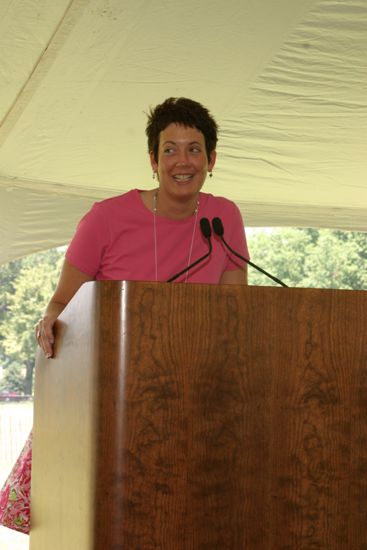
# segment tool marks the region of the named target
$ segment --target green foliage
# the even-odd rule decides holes
[[[17,260],[9,263],[0,268],[0,328],[9,313],[9,303],[10,297],[14,291],[14,283],[21,267],[21,260]],[[3,330],[0,330],[0,364],[3,365],[5,361],[5,353],[3,345],[4,339]]]
[[[299,287],[353,289],[367,289],[367,272],[366,268],[367,250],[367,235],[363,233],[357,233],[327,230],[285,228],[273,230],[271,233],[257,232],[249,236],[248,241],[252,261],[280,279],[290,287]],[[277,285],[267,278],[249,266],[249,283],[253,285]]]
[[[4,375],[0,381],[0,391],[5,391],[16,392],[20,394],[24,393],[24,370],[22,365],[15,361],[10,363],[4,371]]]
[[[55,249],[32,255],[6,266],[0,270],[0,276],[6,283],[2,290],[4,299],[3,306],[3,316],[1,320],[1,339],[0,358],[6,374],[5,379],[9,381],[10,372],[6,372],[14,362],[20,365],[25,374],[23,381],[23,393],[31,395],[36,344],[34,334],[34,326],[40,317],[54,290],[61,267],[63,255],[60,251]]]

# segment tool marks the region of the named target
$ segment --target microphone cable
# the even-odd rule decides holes
[[[222,221],[219,217],[212,218],[212,225],[214,232],[221,240],[228,250],[237,257],[245,262],[274,281],[275,282],[284,287],[289,287],[286,284],[276,277],[272,275],[265,270],[255,264],[248,259],[238,253],[225,241],[224,236],[224,229]]]
[[[189,270],[197,265],[204,260],[209,257],[212,251],[211,234],[211,228],[209,220],[206,218],[200,218],[200,226],[201,232],[205,239],[207,240],[209,249],[207,253],[185,268],[184,269],[167,280],[167,282],[172,282]]]

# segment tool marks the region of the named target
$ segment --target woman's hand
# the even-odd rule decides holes
[[[44,318],[39,320],[35,327],[36,333],[36,337],[38,344],[42,349],[44,353],[47,358],[51,358],[53,355],[54,333],[54,325],[57,318],[52,318],[45,316]]]
[[[59,281],[55,292],[50,302],[47,307],[43,318],[39,320],[35,327],[36,333],[36,338],[39,345],[47,358],[53,357],[53,348],[55,336],[54,331],[54,326],[57,318],[83,283],[94,280],[93,278],[74,267],[65,259],[62,269]]]

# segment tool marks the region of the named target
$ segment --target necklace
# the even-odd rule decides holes
[[[153,219],[154,241],[154,246],[155,268],[155,281],[158,282],[158,273],[157,242],[157,224],[156,220],[157,214],[157,210],[158,190],[155,191],[153,198]],[[198,216],[199,206],[199,200],[197,200],[196,206],[194,212],[195,215],[193,229],[189,250],[187,267],[190,265],[192,252],[196,229]],[[186,273],[185,282],[186,283],[188,279],[189,273],[189,269]]]

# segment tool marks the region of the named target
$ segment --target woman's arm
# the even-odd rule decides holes
[[[230,270],[223,272],[223,273],[220,280],[220,284],[243,284],[247,285],[248,284],[247,277],[247,265],[244,265],[243,268],[234,270]]]
[[[56,290],[49,303],[45,311],[43,318],[36,324],[36,338],[46,357],[53,357],[54,329],[54,325],[57,318],[83,283],[94,280],[93,278],[74,267],[65,259]]]

